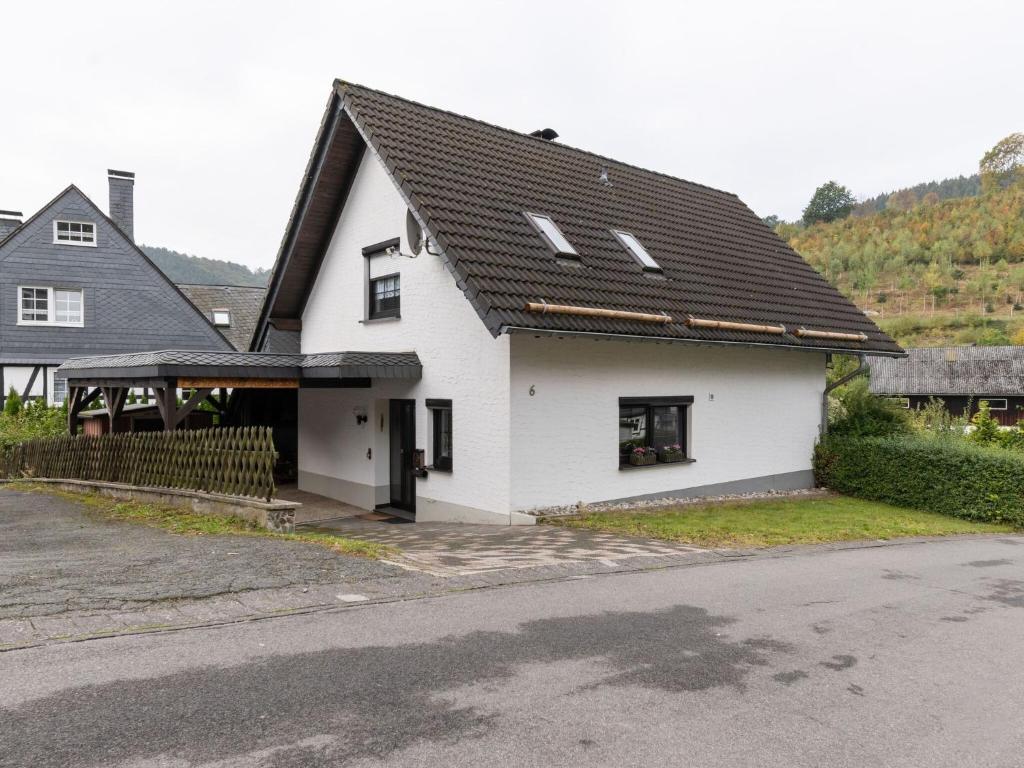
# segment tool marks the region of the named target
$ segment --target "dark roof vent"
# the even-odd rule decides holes
[[[558,138],[559,134],[554,129],[548,128],[539,129],[530,133],[530,136],[540,138],[546,141],[552,141]]]

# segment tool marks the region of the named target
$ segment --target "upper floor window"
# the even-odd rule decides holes
[[[19,306],[18,325],[45,325],[82,326],[84,322],[84,308],[83,293],[81,289],[57,289],[49,287],[24,286],[19,288]]]
[[[645,271],[654,272],[662,272],[662,268],[658,264],[650,255],[644,247],[635,236],[630,233],[616,230],[611,231],[619,241],[633,256],[641,265]]]
[[[388,317],[400,317],[400,275],[396,273],[369,279],[369,319]]]
[[[212,311],[213,325],[218,326],[229,327],[231,324],[231,320],[230,311],[227,309],[213,309]]]
[[[96,246],[96,237],[95,224],[90,222],[68,221],[54,220],[54,243],[91,246]]]
[[[579,259],[579,254],[573,246],[566,238],[550,216],[526,212],[528,219],[555,254],[560,257],[574,259]]]

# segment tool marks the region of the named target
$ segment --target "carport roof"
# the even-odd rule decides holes
[[[293,379],[378,378],[419,379],[423,370],[416,352],[370,352],[350,351],[312,354],[277,354],[237,352],[166,350],[161,351],[73,358],[63,363],[56,373],[71,380],[156,379],[172,377],[208,377],[258,379]]]

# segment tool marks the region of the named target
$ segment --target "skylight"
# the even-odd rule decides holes
[[[556,255],[569,258],[579,259],[578,253],[565,237],[554,222],[551,217],[527,212],[526,215]]]
[[[662,268],[658,264],[650,255],[636,237],[628,232],[612,230],[613,233],[620,242],[636,259],[646,271],[652,271],[661,272]]]

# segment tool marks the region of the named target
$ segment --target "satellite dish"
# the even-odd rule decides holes
[[[416,219],[411,210],[407,210],[406,225],[407,229],[406,236],[408,246],[411,252],[415,255],[419,255],[424,245],[424,236],[423,231]]]

